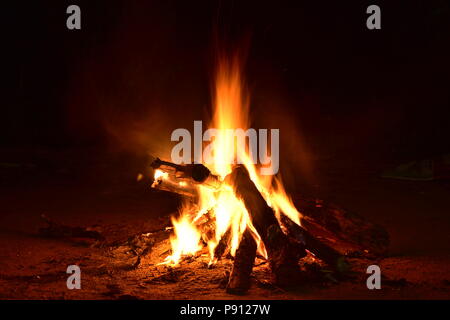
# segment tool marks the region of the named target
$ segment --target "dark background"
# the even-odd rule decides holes
[[[1,22],[3,63],[2,106],[0,122],[0,145],[8,149],[44,148],[61,151],[76,148],[91,148],[138,155],[148,153],[167,158],[170,150],[170,132],[179,127],[192,128],[194,119],[208,121],[217,42],[229,52],[247,47],[245,74],[251,97],[252,127],[281,128],[281,170],[313,180],[317,156],[346,162],[350,169],[353,163],[367,161],[394,164],[448,153],[450,132],[448,26],[450,7],[448,1],[416,1],[374,2],[382,8],[382,30],[366,29],[366,7],[373,2],[360,1],[351,3],[299,1],[292,2],[276,1],[163,1],[74,1],[20,1],[3,6]],[[82,30],[66,29],[66,9],[69,4],[79,4],[82,14]]]
[[[247,63],[247,81],[251,89],[254,113],[263,114],[265,105],[278,104],[274,109],[283,110],[296,120],[306,136],[308,131],[319,132],[329,138],[350,133],[356,144],[383,141],[384,148],[420,149],[422,153],[448,151],[449,124],[449,68],[448,31],[449,1],[396,1],[380,4],[382,12],[382,29],[371,31],[365,27],[367,2],[362,1],[349,3],[300,1],[293,2],[233,1],[135,1],[131,2],[121,1],[17,1],[13,4],[3,5],[1,18],[3,67],[3,86],[0,135],[2,145],[23,145],[68,146],[76,144],[104,144],[110,135],[105,124],[126,116],[131,128],[134,121],[144,118],[152,108],[159,108],[171,117],[177,117],[176,112],[185,111],[198,118],[204,115],[203,111],[210,103],[210,82],[213,69],[213,49],[214,31],[229,47],[240,46],[241,38],[246,35],[251,39]],[[70,32],[65,25],[67,4],[79,4],[82,11],[82,30]],[[364,138],[360,142],[355,131],[360,130]]]

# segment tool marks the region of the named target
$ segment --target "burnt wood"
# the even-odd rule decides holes
[[[214,258],[216,261],[220,260],[228,246],[231,236],[231,228],[228,228],[228,229],[224,234],[220,240],[214,251]]]
[[[314,237],[313,235],[303,228],[282,214],[280,217],[280,225],[285,229],[285,233],[292,239],[300,244],[303,244],[307,250],[311,252],[315,256],[320,259],[334,269],[334,270],[342,273],[348,271],[348,266],[342,254],[326,243],[322,242]]]
[[[367,258],[377,258],[385,256],[387,254],[390,241],[388,232],[381,226],[373,223],[355,213],[332,204],[321,201],[319,202],[305,198],[301,198],[296,201],[296,206],[302,214],[301,223],[302,227],[308,231],[314,238],[343,255],[350,256],[363,256]]]
[[[251,179],[246,169],[242,166],[238,166],[226,177],[226,181],[235,187],[236,196],[242,200],[250,216],[253,225],[260,236],[263,242],[267,252],[269,264],[273,275],[273,279],[276,284],[283,286],[292,285],[293,276],[295,278],[299,272],[298,260],[306,255],[304,244],[293,241],[283,233],[272,209],[269,207]]]
[[[241,240],[238,248],[235,255],[234,262],[230,275],[228,284],[226,289],[227,293],[241,295],[246,293],[250,287],[251,281],[250,277],[253,267],[256,256],[257,246],[256,242],[251,234],[248,229],[244,233]]]

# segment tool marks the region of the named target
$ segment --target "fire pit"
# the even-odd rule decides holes
[[[298,210],[286,192],[280,177],[276,175],[262,175],[263,170],[254,161],[255,148],[247,147],[233,135],[233,131],[249,132],[248,103],[242,80],[240,64],[237,58],[231,59],[224,58],[219,63],[217,74],[212,126],[215,136],[202,154],[206,164],[197,163],[177,164],[157,158],[150,164],[154,171],[153,188],[176,193],[182,196],[184,200],[178,216],[172,218],[173,234],[170,238],[172,252],[160,263],[176,268],[183,259],[192,259],[206,247],[209,258],[208,267],[214,267],[225,254],[234,260],[227,286],[227,293],[243,294],[249,289],[251,272],[257,257],[268,261],[273,278],[273,283],[280,286],[296,285],[302,276],[297,262],[309,253],[324,262],[338,274],[344,274],[349,268],[344,256],[357,252],[368,255],[381,255],[385,253],[388,245],[388,235],[383,229],[355,216],[334,208],[315,206],[313,211],[306,215]],[[273,146],[279,141],[271,141]],[[259,153],[266,152],[260,148]]]

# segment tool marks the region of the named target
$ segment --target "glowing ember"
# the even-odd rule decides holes
[[[155,181],[161,180],[168,177],[168,173],[164,172],[161,170],[155,170],[154,177]]]

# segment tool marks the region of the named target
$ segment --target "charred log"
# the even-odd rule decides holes
[[[297,204],[299,209],[303,215],[301,222],[302,226],[314,237],[343,255],[362,255],[368,257],[379,257],[387,254],[389,243],[389,234],[384,228],[371,222],[356,214],[332,204],[328,204],[307,199],[302,199]]]
[[[273,211],[268,205],[250,178],[248,172],[242,165],[235,168],[231,174],[225,179],[230,180],[231,184],[235,186],[235,192],[238,197],[242,199],[251,218],[253,225],[260,236],[266,249],[271,270],[274,277],[274,282],[280,285],[288,285],[292,284],[292,279],[299,273],[298,260],[306,255],[304,244],[292,241],[282,231]]]
[[[287,234],[290,238],[299,243],[303,243],[306,249],[311,252],[315,256],[332,267],[335,271],[342,272],[346,272],[348,267],[347,265],[342,254],[341,254],[336,250],[325,243],[317,239],[306,230],[300,226],[295,223],[287,217],[285,215],[281,215],[280,219],[280,223],[283,228],[285,228]]]
[[[222,257],[226,250],[230,240],[231,236],[231,228],[229,228],[222,237],[219,242],[214,251],[214,258],[217,262]]]
[[[230,275],[228,284],[226,289],[227,293],[240,295],[246,293],[250,287],[251,280],[250,276],[252,271],[256,255],[257,245],[254,239],[249,230],[246,230],[243,235],[238,248],[236,252],[233,267]]]

